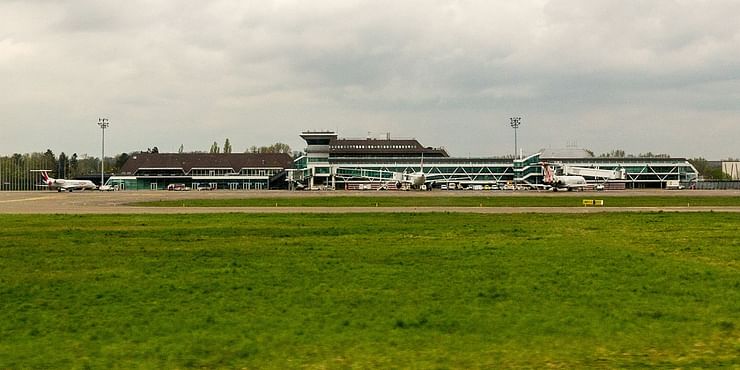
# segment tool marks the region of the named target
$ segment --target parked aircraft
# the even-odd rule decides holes
[[[570,191],[582,189],[588,185],[584,177],[582,176],[555,175],[553,170],[547,162],[542,162],[543,170],[543,183],[550,185],[553,191],[564,190]]]
[[[424,174],[422,168],[422,171],[416,172],[409,174],[403,174],[403,178],[402,182],[410,184],[413,188],[419,188],[426,183],[426,175]]]
[[[422,155],[420,165],[420,171],[409,174],[404,173],[402,176],[402,181],[411,185],[412,188],[419,189],[426,189],[431,190],[433,182],[427,181],[427,177],[424,171],[424,163],[423,152]]]
[[[52,190],[56,190],[59,192],[66,191],[71,192],[75,190],[95,190],[98,188],[92,181],[88,180],[79,180],[57,179],[48,176],[48,170],[41,170],[32,172],[41,172],[45,184],[40,186],[45,186]]]

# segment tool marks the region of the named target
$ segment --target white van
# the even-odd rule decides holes
[[[666,190],[681,190],[685,188],[683,187],[685,186],[681,185],[679,180],[668,180],[666,183]]]

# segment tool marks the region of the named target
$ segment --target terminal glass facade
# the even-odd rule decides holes
[[[418,150],[424,147],[411,145],[407,153],[379,155],[377,149],[405,150],[404,144],[381,149],[370,138],[367,145],[356,143],[352,144],[354,151],[348,152],[346,147],[336,153],[323,141],[317,142],[306,139],[319,135],[336,139],[336,135],[332,132],[302,134],[307,141],[307,155],[295,161],[295,169],[288,172],[288,181],[312,188],[346,189],[351,183],[390,183],[403,181],[405,175],[423,172],[429,185],[436,187],[452,183],[465,186],[484,185],[499,187],[512,184],[535,187],[543,183],[543,161],[561,171],[569,166],[589,169],[621,171],[622,179],[608,179],[584,176],[588,182],[596,184],[608,181],[620,184],[621,188],[663,188],[668,182],[677,180],[687,188],[698,180],[696,169],[684,158],[544,158],[538,153],[519,159],[491,158],[460,158],[448,157],[445,153],[431,158],[423,156]],[[373,152],[366,151],[363,147],[373,147]]]

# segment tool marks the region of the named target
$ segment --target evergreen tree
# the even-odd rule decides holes
[[[55,156],[51,149],[47,149],[47,150],[44,154],[44,161],[45,161],[44,165],[49,167],[45,168],[53,171],[58,168],[57,167],[57,161]]]
[[[185,145],[181,144],[178,150],[178,153],[183,153],[184,151],[184,146]]]
[[[226,138],[223,148],[223,152],[226,153],[231,153],[232,151],[232,147],[230,143],[229,138]]]
[[[220,149],[218,143],[214,141],[210,149],[209,153],[213,154],[220,153]]]
[[[57,172],[59,177],[62,178],[66,178],[67,174],[68,159],[65,153],[61,152],[58,159],[58,164],[57,168],[58,168]]]
[[[129,158],[129,154],[125,153],[121,153],[120,155],[116,156],[115,161],[113,172],[117,172],[116,173],[120,172],[123,166]]]
[[[72,177],[77,176],[78,164],[78,158],[77,153],[73,153],[69,161],[69,165],[70,175]]]

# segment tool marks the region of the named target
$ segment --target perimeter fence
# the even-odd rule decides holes
[[[0,191],[37,191],[46,190],[41,179],[40,173],[35,171],[44,169],[54,171],[55,164],[51,159],[41,155],[31,154],[20,154],[7,157],[0,157]]]
[[[695,183],[695,189],[704,190],[740,190],[740,181],[732,180],[718,180],[714,181],[699,181]]]

